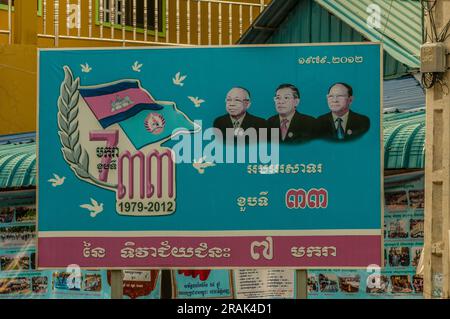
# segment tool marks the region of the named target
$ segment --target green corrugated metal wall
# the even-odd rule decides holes
[[[423,14],[421,0],[319,0],[313,0],[330,12],[334,14],[343,21],[369,39],[373,41],[382,41],[386,50],[397,60],[411,67],[420,68],[420,46],[423,40],[422,28],[423,22]],[[367,22],[369,18],[373,17],[375,7],[378,10],[380,27],[370,27]]]
[[[323,8],[312,0],[302,0],[293,10],[267,43],[277,44],[278,43],[305,43],[346,42],[361,42],[365,40],[363,36]],[[408,74],[408,67],[392,58],[389,54],[384,53],[384,72],[385,78],[393,78]]]

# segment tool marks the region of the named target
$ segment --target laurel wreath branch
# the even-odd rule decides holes
[[[80,136],[78,117],[79,110],[78,105],[80,95],[79,93],[80,81],[79,77],[74,80],[70,67],[64,66],[65,77],[60,88],[60,95],[58,99],[58,121],[59,131],[58,131],[62,145],[62,152],[65,159],[69,164],[71,168],[79,178],[91,180],[93,183],[110,188],[114,188],[115,186],[99,180],[89,173],[89,155],[85,149],[83,149],[79,142]]]

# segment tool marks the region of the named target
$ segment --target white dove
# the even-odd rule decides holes
[[[144,64],[139,64],[138,60],[137,62],[136,60],[135,62],[132,66],[133,71],[137,72],[141,72],[141,68],[143,65]]]
[[[54,175],[53,173],[54,178],[48,180],[48,182],[51,182],[53,187],[56,187],[62,185],[64,182],[66,177],[62,177],[62,178],[58,176],[58,175],[54,173]]]
[[[83,204],[79,206],[90,211],[90,216],[93,217],[97,217],[95,216],[103,211],[103,203],[102,203],[99,205],[97,201],[95,199],[91,198],[91,204],[93,205],[87,204]]]
[[[185,84],[183,83],[182,82],[186,79],[187,75],[181,76],[180,72],[178,72],[177,74],[176,72],[175,78],[171,79],[173,80],[173,84],[175,85],[182,86]]]
[[[200,99],[197,97],[188,96],[189,99],[193,102],[195,107],[197,107],[197,108],[201,106],[201,104],[205,102],[205,100],[201,99]]]
[[[82,65],[84,64],[80,64],[82,72],[85,73],[89,73],[92,69],[88,64],[87,62],[86,64]]]
[[[212,162],[205,162],[205,158],[206,158],[205,156],[201,158],[198,161],[194,159],[193,167],[198,170],[199,175],[200,174],[204,174],[205,168],[215,166],[216,164]]]

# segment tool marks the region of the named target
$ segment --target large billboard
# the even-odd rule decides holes
[[[362,268],[382,262],[382,165],[380,117],[381,85],[381,46],[373,43],[348,44],[248,46],[177,48],[39,50],[38,223],[38,267],[53,268],[76,264],[84,268],[284,268]]]

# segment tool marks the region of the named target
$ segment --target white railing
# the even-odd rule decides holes
[[[61,40],[89,40],[121,43],[123,46],[137,44],[178,45],[198,45],[202,44],[213,45],[233,44],[251,24],[256,17],[265,7],[269,0],[250,0],[245,2],[218,0],[42,0],[42,22],[38,37],[43,38],[50,38],[54,40],[54,46],[59,46]]]
[[[8,43],[11,44],[12,44],[12,0],[8,0],[7,7],[7,24],[6,29],[0,29],[0,34],[7,34],[8,36]]]

